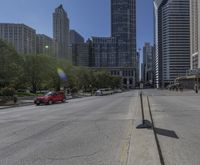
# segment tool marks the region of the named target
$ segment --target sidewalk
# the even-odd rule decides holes
[[[18,98],[18,102],[17,103],[12,105],[8,105],[2,106],[0,104],[0,110],[2,109],[6,109],[16,107],[20,107],[24,106],[33,105],[34,103],[34,101],[35,97],[31,97],[33,96],[29,97],[22,97]],[[90,93],[90,95],[88,94],[86,95],[71,96],[67,96],[67,100],[69,100],[81,98],[92,97]]]
[[[33,105],[34,104],[34,100],[19,100],[16,104],[1,106],[0,107],[0,111],[2,109],[6,109],[15,107],[19,107],[24,106]]]
[[[191,89],[185,89],[182,91],[171,90],[163,89],[157,89],[157,93],[158,92],[160,93],[152,94],[152,96],[156,95],[171,96],[200,96],[200,89],[198,93],[195,93],[195,91]]]

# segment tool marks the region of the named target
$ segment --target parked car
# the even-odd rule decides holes
[[[101,90],[97,90],[95,94],[97,96],[102,96],[103,95]]]
[[[96,91],[95,95],[97,96],[110,95],[111,95],[115,92],[110,88],[106,88],[104,89],[100,89]]]
[[[50,105],[54,103],[58,102],[62,101],[60,102],[65,102],[66,100],[65,93],[63,91],[59,91],[57,92],[48,92],[46,95],[37,97],[34,102],[36,105],[44,104],[48,104]]]
[[[115,88],[114,93],[122,93],[122,90],[120,89],[116,89]]]

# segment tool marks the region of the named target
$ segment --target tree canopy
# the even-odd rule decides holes
[[[33,54],[21,55],[17,53],[13,47],[0,40],[0,89],[7,86],[12,87],[16,89],[30,89],[34,94],[37,90],[48,89],[53,89],[58,90],[62,87],[77,90],[89,91],[89,90],[101,88],[116,88],[120,87],[121,79],[118,77],[114,77],[110,75],[107,71],[95,70],[85,67],[73,66],[70,62],[65,59],[59,59],[55,57],[42,54]],[[61,79],[57,72],[58,69],[62,70],[66,75],[66,80]]]

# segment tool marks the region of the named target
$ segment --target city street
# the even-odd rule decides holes
[[[112,95],[113,96],[86,97],[86,98],[70,100],[66,103],[55,104],[50,106],[30,106],[7,109],[0,111],[0,164],[5,165],[70,165],[113,165],[124,164],[127,160],[127,152],[133,125],[132,123],[134,107],[137,105],[136,100],[139,92],[135,91]]]
[[[5,165],[128,165],[140,165],[149,164],[156,165],[158,154],[152,129],[136,130],[136,122],[141,118],[140,113],[139,91],[134,91],[126,92],[108,96],[96,96],[70,100],[66,103],[61,103],[48,106],[33,106],[35,105],[0,110],[0,164]],[[200,95],[195,94],[191,91],[177,92],[162,90],[155,90],[143,90],[144,96],[143,98],[145,102],[148,95],[149,96],[152,113],[163,157],[166,165],[200,165],[200,131],[199,127],[200,123]],[[145,145],[144,150],[140,147]],[[144,109],[148,108],[146,103]]]

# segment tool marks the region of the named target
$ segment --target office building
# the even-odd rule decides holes
[[[118,66],[118,56],[117,47],[118,47],[116,38],[108,37],[92,37],[93,48],[94,58],[95,56],[94,62],[95,60],[94,67],[98,68],[105,67],[111,68],[109,67],[114,67]]]
[[[189,70],[190,66],[190,9],[189,11],[190,5],[190,0],[154,0],[155,24],[155,51],[156,65],[155,63],[156,71],[156,87],[164,87],[173,82],[177,77],[185,75],[187,70]]]
[[[84,39],[78,32],[74,30],[70,30],[70,44],[84,43]]]
[[[81,66],[89,67],[89,47],[88,43],[86,43],[85,44],[84,39],[77,31],[73,30],[70,30],[70,43],[72,58],[72,62],[74,65]]]
[[[198,0],[190,0],[190,38],[191,62],[191,69],[194,70],[200,68],[200,1]]]
[[[135,0],[111,0],[111,32],[112,37],[113,37],[117,38],[119,46],[118,45],[119,59],[119,64],[117,64],[121,67],[133,67],[135,65],[136,51],[136,4]]]
[[[53,39],[43,34],[37,34],[36,37],[36,53],[38,54],[42,54],[54,56],[53,43]]]
[[[141,82],[145,83],[144,82],[144,76],[145,78],[144,73],[144,65],[145,64],[141,63]]]
[[[81,66],[89,67],[89,47],[88,43],[76,43],[78,44],[73,44],[72,47],[72,55],[73,53],[72,60],[74,65]]]
[[[93,67],[96,69],[103,69],[107,70],[112,74],[110,75],[123,78],[122,81],[121,86],[122,88],[131,89],[135,87],[135,69],[134,71],[133,67],[121,67],[119,66],[119,62],[118,47],[119,47],[117,39],[113,37],[92,37],[92,60],[94,63]]]
[[[56,57],[61,58],[70,59],[69,46],[70,46],[69,39],[70,39],[69,32],[69,19],[67,14],[62,5],[61,5],[57,8],[56,8],[54,13],[53,14],[53,36],[55,47],[55,51]]]
[[[122,78],[122,87],[128,89],[134,88],[136,80],[136,4],[135,0],[111,0],[111,37],[92,37],[92,52],[91,59],[94,63],[93,62],[93,67],[102,69],[102,68],[106,69],[110,71],[111,75],[118,76]]]
[[[144,71],[143,76],[144,74],[144,83],[148,85],[153,85],[153,81],[154,77],[153,76],[153,45],[152,47],[150,43],[145,43],[144,47],[143,48],[143,59]]]
[[[140,54],[141,53],[137,52],[136,59],[136,81],[137,87],[139,85],[140,79]]]
[[[16,50],[18,53],[23,54],[35,54],[36,52],[36,31],[30,27],[23,24],[5,23],[0,23],[0,39],[1,39],[12,45]]]

